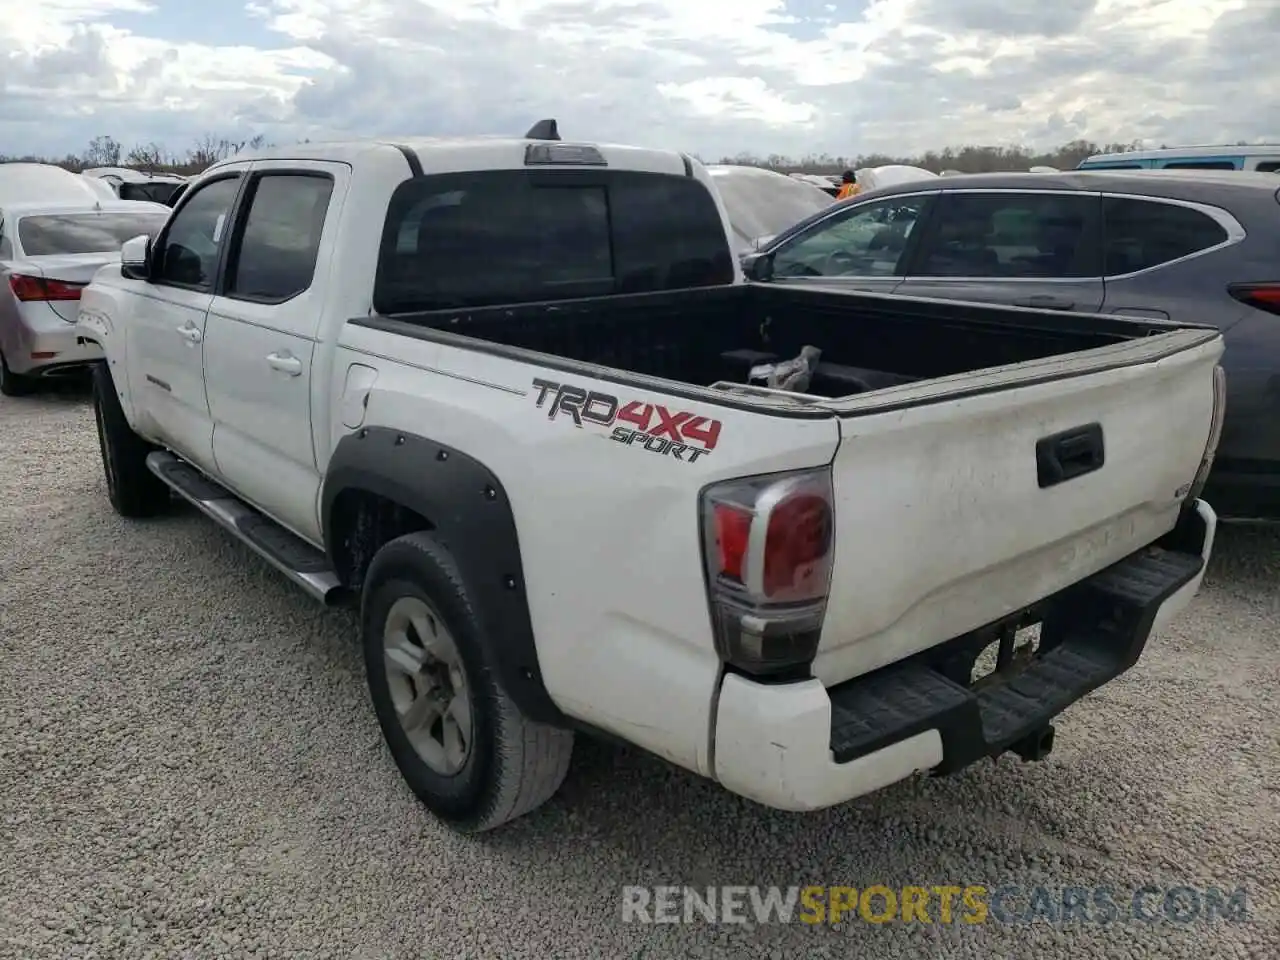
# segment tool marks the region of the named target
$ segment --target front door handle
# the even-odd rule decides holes
[[[277,352],[268,355],[266,359],[269,365],[274,369],[295,377],[302,373],[302,361],[286,352],[282,353]]]
[[[188,321],[181,326],[176,328],[178,333],[191,343],[199,343],[203,337],[202,330],[190,321]]]
[[[1028,297],[1015,300],[1015,305],[1044,309],[1069,311],[1075,307],[1075,302],[1064,297],[1049,295],[1033,295]]]

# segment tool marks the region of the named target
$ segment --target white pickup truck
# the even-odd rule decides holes
[[[941,774],[1008,751],[1033,760],[1050,750],[1056,714],[1135,664],[1151,634],[1197,592],[1217,521],[1198,493],[1212,459],[1222,415],[1221,336],[1191,325],[746,283],[732,253],[726,211],[702,165],[676,152],[528,138],[298,145],[219,163],[194,180],[159,234],[125,243],[121,265],[101,270],[82,297],[78,330],[104,348],[94,398],[109,499],[120,515],[143,518],[184,497],[323,603],[358,602],[371,699],[392,757],[422,802],[457,830],[487,830],[546,802],[565,777],[575,732],[618,737],[768,806],[805,811],[836,804],[925,770]],[[785,387],[768,371],[810,346],[822,351]],[[980,680],[985,649],[996,648],[996,668]]]

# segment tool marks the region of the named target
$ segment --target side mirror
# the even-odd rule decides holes
[[[121,248],[121,269],[124,276],[131,279],[142,280],[149,280],[151,275],[152,241],[149,235],[144,234],[125,241]]]
[[[744,274],[749,281],[767,282],[773,278],[773,258],[772,254],[748,253],[741,258],[741,264]]]

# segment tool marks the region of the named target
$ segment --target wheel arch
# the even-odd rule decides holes
[[[363,589],[365,572],[378,548],[395,537],[424,530],[433,532],[454,558],[483,627],[482,635],[502,688],[531,720],[565,726],[568,722],[547,693],[539,668],[514,512],[501,481],[487,466],[461,451],[414,434],[382,427],[367,427],[344,437],[335,449],[326,472],[320,507],[325,549],[335,570],[353,593]]]

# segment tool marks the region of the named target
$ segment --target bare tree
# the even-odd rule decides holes
[[[125,163],[129,166],[149,171],[156,171],[169,165],[163,148],[158,143],[149,142],[135,145],[126,155]]]
[[[111,166],[119,166],[121,162],[122,148],[119,142],[113,137],[100,135],[92,138],[81,159],[85,167]]]
[[[194,146],[187,153],[187,165],[198,170],[202,170],[236,152],[239,146],[225,138],[220,138],[211,134],[206,134],[197,140]]]

